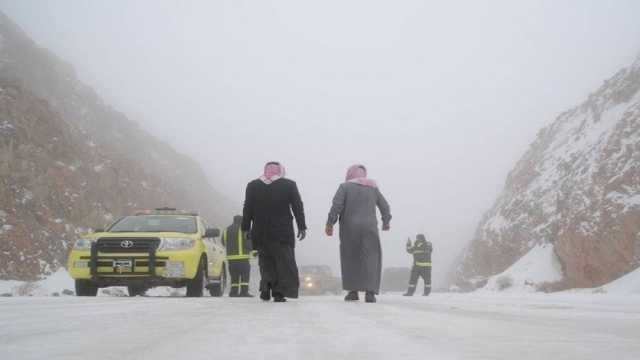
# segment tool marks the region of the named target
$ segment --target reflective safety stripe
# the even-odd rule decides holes
[[[424,253],[426,252],[423,250],[416,250],[412,252],[413,254]]]
[[[243,242],[243,236],[242,231],[239,227],[238,232],[238,240],[237,238],[238,244],[238,255],[244,255]]]
[[[231,284],[231,287],[241,287],[245,286],[248,287],[250,283],[242,281],[244,280],[242,276],[239,276],[238,282],[234,283]]]
[[[412,287],[416,287],[416,284],[409,284],[410,289]]]
[[[238,287],[245,286],[249,286],[249,283],[247,282],[241,282],[239,283],[233,283],[232,282],[231,287]]]
[[[241,287],[242,281],[242,276],[239,276],[238,282],[236,283],[232,283],[231,286],[234,287]]]
[[[431,284],[426,284],[425,287],[427,288],[431,288]]]
[[[233,255],[229,255],[227,256],[227,260],[243,260],[248,259],[250,258],[250,254],[245,254],[244,249],[244,245],[243,243],[244,239],[243,234],[241,229],[238,229],[237,242],[237,254]],[[223,238],[227,241],[227,230],[225,230],[223,234]]]
[[[415,262],[415,266],[424,267],[431,267],[432,265],[432,263],[430,262]]]

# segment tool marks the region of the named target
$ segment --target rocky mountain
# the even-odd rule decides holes
[[[561,267],[562,280],[546,283],[532,284],[540,290],[599,286],[623,275],[640,266],[640,57],[632,65],[618,72],[578,106],[561,114],[552,124],[539,132],[536,139],[508,176],[505,187],[495,204],[484,216],[470,244],[465,250],[451,274],[451,281],[463,289],[469,290],[485,285],[490,277],[503,272],[531,251],[552,246],[555,259],[545,260],[550,264],[557,259]]]
[[[231,203],[211,187],[198,164],[142,130],[137,124],[104,103],[91,88],[79,81],[72,67],[48,51],[37,46],[21,29],[0,12],[0,279],[33,280],[64,265],[68,249],[78,234],[92,227],[102,226],[115,218],[138,209],[171,206],[200,211],[212,224],[223,225],[233,208]]]

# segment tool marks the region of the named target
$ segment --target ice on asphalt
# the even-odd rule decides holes
[[[534,359],[638,359],[640,352],[640,295],[629,295],[565,293],[553,294],[523,294],[483,292],[466,294],[437,293],[427,298],[421,297],[405,298],[396,294],[380,295],[378,304],[346,303],[337,296],[305,297],[282,304],[264,303],[256,299],[152,297],[121,298],[115,297],[80,298],[76,297],[24,297],[0,298],[0,359],[265,359]]]

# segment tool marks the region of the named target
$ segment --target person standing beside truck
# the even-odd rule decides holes
[[[254,297],[249,292],[249,285],[251,265],[250,264],[250,257],[255,254],[252,248],[251,239],[241,230],[242,218],[241,214],[233,217],[233,223],[225,229],[222,235],[223,244],[226,246],[228,267],[231,279],[231,288],[229,293],[229,297]]]
[[[431,242],[428,242],[424,234],[417,234],[415,243],[413,245],[410,238],[409,238],[406,245],[406,251],[413,256],[413,264],[410,277],[408,290],[403,296],[413,296],[416,288],[419,277],[422,277],[424,282],[424,291],[423,296],[428,296],[431,291],[431,268],[432,270],[431,256],[433,249]]]

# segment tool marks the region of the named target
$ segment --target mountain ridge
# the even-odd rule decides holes
[[[225,224],[235,206],[211,186],[204,172],[195,161],[144,131],[139,125],[105,103],[93,90],[78,79],[72,66],[36,44],[16,25],[0,11],[0,186],[0,279],[33,280],[64,265],[67,251],[78,234],[93,227],[100,227],[116,218],[141,208],[172,206],[197,211],[218,227]]]
[[[504,271],[535,246],[543,244],[553,244],[555,253],[561,261],[564,279],[550,288],[589,287],[599,286],[631,271],[640,265],[640,190],[640,56],[627,67],[617,72],[577,106],[560,114],[554,122],[539,131],[535,140],[508,175],[502,192],[491,209],[484,215],[470,243],[461,256],[450,275],[450,281],[463,289],[470,290],[484,285],[488,278]]]

